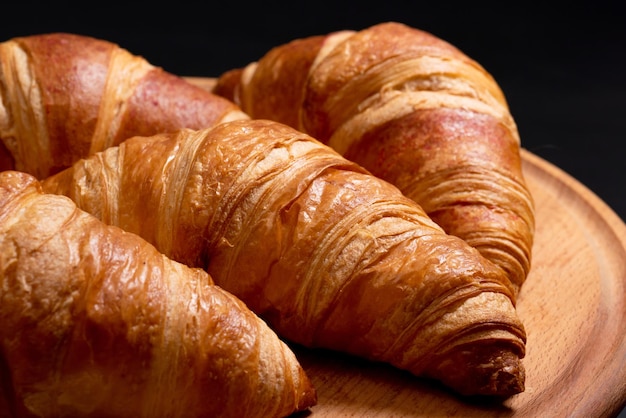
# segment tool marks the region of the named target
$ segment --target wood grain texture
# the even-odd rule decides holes
[[[528,331],[527,354],[524,362],[527,372],[526,391],[501,403],[461,399],[436,383],[418,379],[404,372],[339,354],[293,347],[317,390],[319,403],[309,411],[311,418],[326,417],[588,417],[613,417],[626,403],[626,225],[605,203],[578,181],[553,165],[526,150],[522,150],[525,176],[536,204],[536,232],[531,271],[519,296],[518,311]],[[189,78],[193,82],[210,89],[212,79]]]

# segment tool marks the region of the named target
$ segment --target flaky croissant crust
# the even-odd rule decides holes
[[[173,131],[184,127],[198,129],[210,126],[221,121],[246,117],[234,103],[209,93],[179,77],[149,63],[143,57],[135,55],[113,43],[91,37],[65,33],[51,33],[14,38],[0,43],[0,169],[18,169],[42,179],[69,166],[79,159],[117,144],[131,136]]]
[[[34,178],[24,173],[5,171],[0,174],[0,331],[1,392],[10,411],[0,411],[12,416],[177,417],[282,417],[316,404],[316,394],[295,356],[267,325],[234,296],[215,285],[207,273],[170,260],[143,239],[113,226],[108,226],[79,209],[67,197],[44,194]]]
[[[163,117],[185,117],[199,112],[177,112],[176,104],[194,103],[200,108],[211,107],[208,97],[192,89],[189,95],[173,91],[180,79],[161,75],[133,57],[131,66],[143,70],[123,79],[110,63],[125,61],[123,52],[100,56],[85,74],[70,60],[74,56],[60,46],[70,39],[57,34],[50,38],[18,40],[3,44],[1,69],[2,109],[0,116],[5,155],[16,165],[43,150],[42,166],[32,167],[42,178],[89,153],[93,156],[46,180],[46,190],[70,195],[81,206],[107,222],[141,235],[169,256],[188,265],[205,267],[220,285],[239,296],[284,336],[305,345],[328,347],[391,363],[419,375],[437,378],[461,393],[482,393],[508,396],[524,389],[522,360],[526,335],[513,307],[519,281],[512,281],[461,239],[447,235],[414,201],[404,197],[399,190],[306,135],[271,121],[228,122],[213,129],[175,131],[181,124],[160,122]],[[80,80],[92,71],[95,86],[123,86],[115,95],[108,89],[91,92],[82,85],[68,84],[69,95],[57,95],[54,86],[62,85],[64,74],[73,74]],[[25,50],[34,57],[56,45],[60,47],[59,60],[53,63],[60,71],[40,79],[31,75],[45,70],[32,59],[23,59]],[[210,112],[209,125],[232,118],[246,118],[232,103],[223,101],[236,115]],[[19,130],[44,132],[22,143]],[[79,139],[75,145],[50,140],[63,137]],[[110,148],[133,132],[140,136]],[[85,99],[76,112],[66,104]],[[151,125],[168,134],[150,136]],[[105,109],[121,109],[121,113],[100,115]],[[96,43],[95,50],[109,48],[108,43]],[[31,110],[20,110],[21,103],[36,106]],[[56,116],[50,120],[40,117],[39,112]],[[67,157],[67,149],[84,151]],[[95,47],[82,38],[85,50]],[[127,125],[133,129],[106,132]],[[14,122],[22,116],[33,123]],[[55,77],[62,84],[46,84]],[[311,119],[325,119],[319,111]],[[92,57],[85,56],[82,64],[87,65]],[[158,87],[169,87],[166,95]],[[32,143],[31,151],[21,150]]]
[[[514,287],[504,273],[462,240],[446,233],[426,216],[422,208],[389,183],[379,179],[306,134],[269,120],[243,120],[224,123],[210,129],[131,138],[43,181],[46,191],[69,195],[81,208],[110,223],[141,235],[167,255],[186,264],[205,267],[217,284],[241,298],[250,308],[265,319],[283,337],[306,346],[330,348],[390,363],[419,375],[436,377],[458,391],[509,395],[523,390],[524,374],[520,359],[525,353],[525,333],[514,308]],[[507,363],[508,378],[502,372],[502,363]],[[472,357],[475,346],[480,354]]]
[[[358,31],[347,30],[299,39],[274,47],[258,60],[245,67],[228,71],[219,77],[212,91],[234,101],[252,117],[276,120],[308,133],[364,167],[374,174],[394,184],[426,210],[427,214],[450,234],[459,236],[505,270],[518,290],[530,270],[534,225],[533,201],[522,174],[519,133],[500,87],[484,68],[452,45],[426,32],[395,22],[386,22]]]

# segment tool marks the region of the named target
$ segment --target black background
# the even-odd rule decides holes
[[[586,186],[608,204],[622,219],[626,219],[626,131],[626,16],[618,5],[598,2],[559,6],[501,2],[486,6],[471,2],[417,2],[381,0],[377,2],[234,2],[187,2],[172,0],[168,2],[147,2],[137,5],[130,2],[52,2],[41,4],[26,2],[15,3],[1,14],[0,41],[18,36],[57,31],[80,33],[112,41],[168,71],[186,76],[216,76],[228,69],[242,66],[257,59],[273,46],[301,37],[343,29],[360,29],[385,21],[397,21],[428,31],[453,44],[483,65],[495,78],[503,89],[521,134],[523,147],[557,166]]]

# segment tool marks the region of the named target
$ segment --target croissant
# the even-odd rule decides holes
[[[32,175],[16,171],[0,172],[0,383],[0,416],[37,417],[282,417],[316,404],[316,393],[292,351],[267,325],[238,299],[214,284],[205,271],[188,267],[168,259],[140,237],[105,224],[80,209],[67,197],[43,193],[40,185]]]
[[[462,395],[509,396],[524,390],[525,331],[516,313],[514,287],[504,272],[461,239],[447,234],[425,214],[422,208],[389,183],[376,177],[312,137],[277,121],[260,120],[231,120],[206,129],[129,138],[120,145],[95,154],[42,181],[45,192],[68,195],[81,208],[106,222],[140,235],[174,260],[207,270],[217,284],[241,299],[283,338],[306,347],[331,349],[390,364],[425,378],[435,379]]]
[[[40,179],[66,168],[79,159],[119,143],[128,137],[138,135],[147,136],[161,132],[173,131],[183,128],[200,129],[222,121],[248,117],[232,103],[157,67],[113,43],[91,37],[64,33],[50,33],[16,38],[0,43],[0,170],[15,169],[29,173]]]
[[[234,101],[251,117],[276,120],[301,130],[332,147],[347,158],[358,163],[375,175],[392,183],[422,206],[430,217],[448,233],[459,236],[506,271],[518,290],[529,273],[534,232],[534,213],[533,202],[522,173],[519,134],[502,92],[491,75],[476,62],[448,43],[426,32],[395,22],[386,22],[358,31],[341,31],[299,39],[273,48],[256,62],[226,72],[218,77],[212,91]]]

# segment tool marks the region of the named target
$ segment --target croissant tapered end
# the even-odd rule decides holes
[[[242,75],[243,77],[243,68],[236,68],[228,71],[223,74],[217,79],[215,84],[210,91],[218,96],[225,97],[234,102],[239,103],[238,91]]]
[[[478,346],[474,345],[470,348],[457,347],[454,352],[448,352],[441,362],[433,362],[433,367],[425,373],[429,376],[439,380],[462,395],[469,396],[481,395],[496,396],[505,398],[523,392],[525,388],[525,369],[517,352],[507,347],[495,348],[489,345]],[[461,363],[467,366],[460,367]]]
[[[309,410],[318,403],[318,397],[316,388],[313,385],[305,371],[302,368],[300,371],[300,386],[297,393],[296,399],[300,399],[293,412],[294,413],[302,412]]]
[[[293,414],[309,410],[313,406],[317,405],[318,401],[318,396],[316,387],[315,387],[304,369],[297,362],[296,369],[293,371],[296,376],[297,380],[294,384],[293,391],[294,389],[294,399],[296,403],[293,407],[291,414]]]

